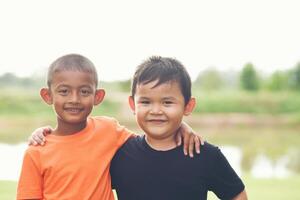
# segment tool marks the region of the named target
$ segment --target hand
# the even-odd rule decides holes
[[[177,146],[180,146],[182,142],[182,137],[183,139],[183,150],[185,155],[190,155],[188,156],[193,157],[194,155],[194,149],[196,149],[196,153],[200,154],[200,144],[203,145],[205,140],[203,139],[201,135],[197,135],[189,125],[184,122],[182,122],[181,126],[176,135],[176,140]]]
[[[44,126],[46,127],[42,127],[35,130],[28,139],[28,145],[34,145],[34,146],[38,145],[42,145],[42,146],[44,145],[46,141],[45,136],[49,134],[53,131],[51,127],[49,126]]]

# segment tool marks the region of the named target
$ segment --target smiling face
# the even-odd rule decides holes
[[[75,131],[77,128],[75,127],[84,127],[88,116],[91,113],[93,106],[99,104],[102,100],[104,96],[104,90],[96,90],[96,86],[94,77],[90,72],[72,71],[67,70],[65,71],[61,71],[54,74],[50,89],[44,87],[41,91],[41,95],[45,102],[49,104],[53,104],[53,106],[57,115],[58,128],[63,127],[73,127]]]
[[[195,100],[192,97],[185,107],[185,100],[181,92],[179,84],[175,81],[166,82],[156,86],[157,81],[153,81],[146,84],[137,84],[136,90],[134,98],[130,97],[129,100],[130,105],[135,114],[138,125],[142,128],[145,133],[148,140],[162,141],[165,140],[174,141],[173,139],[175,135],[178,128],[180,127],[182,119],[184,115],[189,115],[194,107]]]

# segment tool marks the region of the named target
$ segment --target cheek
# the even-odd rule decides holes
[[[166,111],[169,115],[174,116],[182,116],[184,112],[184,110],[180,107],[172,107],[166,110]]]
[[[53,103],[57,104],[61,104],[67,100],[67,97],[56,95],[52,97],[52,99]]]
[[[137,121],[142,122],[147,116],[147,112],[145,110],[136,108],[135,113],[136,114],[134,114]]]
[[[95,99],[95,98],[91,96],[92,97],[84,97],[80,99],[82,100],[80,100],[82,104],[90,105],[90,104],[94,105]]]
[[[140,115],[144,115],[147,111],[147,107],[139,105],[135,107],[135,113]]]
[[[135,113],[136,118],[138,119],[142,119],[145,115],[141,110],[136,110]]]
[[[169,112],[168,115],[170,119],[173,119],[171,120],[177,123],[182,120],[184,115],[183,110],[173,110]]]

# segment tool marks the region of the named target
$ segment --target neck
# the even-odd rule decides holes
[[[74,134],[81,131],[82,130],[86,127],[87,123],[87,121],[86,121],[79,123],[73,124],[75,123],[69,123],[63,122],[59,120],[58,121],[57,126],[53,132],[53,135],[65,136]]]
[[[170,137],[161,139],[162,138],[156,138],[150,137],[147,135],[145,135],[145,139],[148,145],[152,148],[156,150],[163,151],[165,151],[173,149],[177,146],[175,140],[175,135],[174,135]]]

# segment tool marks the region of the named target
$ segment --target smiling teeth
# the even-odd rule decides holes
[[[66,110],[70,112],[80,112],[81,109],[71,108],[67,108]]]

